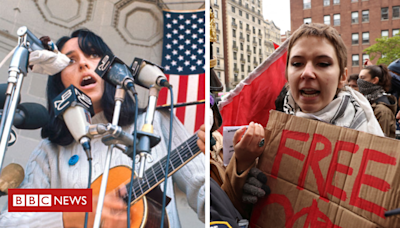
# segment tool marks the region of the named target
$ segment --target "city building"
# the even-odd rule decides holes
[[[218,76],[221,76],[221,80],[225,86],[225,91],[232,89],[270,55],[274,50],[273,42],[280,44],[280,28],[276,26],[273,21],[264,20],[262,12],[262,0],[212,0],[211,4],[216,15],[217,38],[218,40],[213,46],[214,55],[217,56],[219,64],[214,68]]]
[[[348,58],[347,65],[349,74],[354,73],[359,73],[365,60],[370,57],[362,50],[376,43],[375,39],[382,37],[391,37],[398,33],[400,28],[400,0],[387,0],[383,1],[371,0],[290,0],[291,16],[291,31],[293,32],[303,23],[324,23],[332,26],[340,33],[342,38],[348,49]],[[378,56],[372,62],[376,64]]]

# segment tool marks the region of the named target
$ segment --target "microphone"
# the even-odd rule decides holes
[[[133,93],[137,93],[134,89],[134,81],[132,75],[132,71],[122,60],[110,53],[106,53],[97,66],[95,72],[104,80],[109,83],[115,86],[120,86],[127,91],[131,91],[131,89]]]
[[[84,149],[88,156],[88,159],[91,159],[90,144],[90,136],[88,133],[88,129],[91,122],[91,118],[94,114],[94,112],[91,99],[85,94],[81,91],[72,85],[67,88],[53,100],[55,116],[61,118],[63,118],[66,125],[74,139],[82,145]]]
[[[1,84],[0,85],[0,108],[3,108],[5,103],[6,97],[7,96],[6,93],[8,86],[8,84],[7,83],[3,83]],[[19,104],[21,99],[21,95],[19,94],[17,103]]]
[[[43,105],[35,103],[31,103],[27,102],[28,103],[23,103],[18,105],[17,108],[15,115],[14,114],[13,124],[16,128],[21,129],[38,129],[44,126],[48,123],[50,118],[47,110]],[[0,118],[2,118],[3,114],[1,109],[0,114]]]
[[[133,72],[134,78],[136,83],[146,88],[149,88],[153,86],[164,87],[169,87],[170,85],[168,81],[163,72],[163,68],[155,64],[143,59],[137,58],[135,58],[132,63],[131,66]]]
[[[0,175],[0,196],[7,195],[8,193],[8,189],[10,189],[17,188],[22,182],[24,178],[24,170],[20,165],[15,163],[11,163],[2,169],[2,171]]]

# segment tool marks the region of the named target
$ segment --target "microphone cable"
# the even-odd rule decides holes
[[[133,89],[128,91],[128,93],[135,102],[135,109],[134,128],[134,134],[133,132],[134,138],[133,146],[132,165],[132,171],[131,176],[128,193],[127,212],[127,227],[130,228],[130,207],[132,195],[133,179],[134,179],[135,167],[136,148],[137,134],[137,128],[138,108],[138,99],[136,91]]]
[[[88,140],[83,143],[82,144],[83,147],[86,154],[87,154],[89,167],[88,180],[88,187],[86,188],[90,189],[91,188],[91,184],[92,168],[92,161],[91,150],[90,141]],[[85,215],[84,228],[87,228],[88,216],[88,212],[85,212]]]
[[[170,92],[171,102],[170,108],[171,106],[170,115],[170,129],[168,146],[168,150],[166,164],[165,175],[164,182],[164,186],[162,206],[161,226],[159,227],[163,228],[164,222],[166,202],[167,181],[169,170],[170,157],[172,141],[173,117],[174,119],[173,111],[174,107],[173,100],[174,102],[173,95],[172,85],[169,85],[168,88]]]

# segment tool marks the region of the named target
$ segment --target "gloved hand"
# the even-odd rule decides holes
[[[266,185],[267,183],[267,177],[260,169],[253,167],[250,171],[245,184],[244,183],[243,191],[242,200],[244,203],[255,204],[258,200],[259,198],[263,197],[268,196],[271,192],[270,188]]]
[[[32,72],[49,75],[53,75],[59,72],[69,65],[70,60],[66,55],[61,53],[61,52],[56,51],[56,52],[45,50],[37,50],[32,52],[31,52],[29,56],[29,66],[34,65],[31,67],[32,71]]]

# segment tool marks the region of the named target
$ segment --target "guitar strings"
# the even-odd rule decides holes
[[[164,157],[158,161],[159,165],[154,164],[145,171],[144,178],[140,180],[139,179],[135,179],[133,184],[133,188],[134,198],[132,198],[132,202],[133,201],[144,194],[148,190],[153,187],[158,183],[163,181],[164,177],[164,173],[166,160],[166,157]],[[171,155],[169,167],[170,170],[174,170],[181,165],[186,162],[194,156],[194,154],[198,153],[199,149],[197,145],[197,135],[193,135],[193,136],[179,146],[175,149],[173,151]],[[185,149],[189,149],[190,156],[187,155],[183,157],[180,156],[180,146],[183,150]],[[174,167],[171,163],[176,165]],[[146,183],[148,185],[142,185]],[[150,185],[150,187],[147,186]]]

